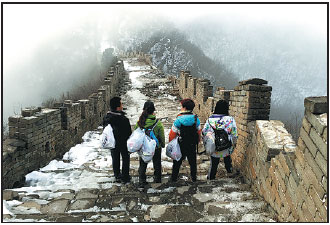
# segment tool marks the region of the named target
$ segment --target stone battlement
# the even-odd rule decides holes
[[[181,97],[194,99],[196,105],[194,112],[200,117],[202,124],[211,115],[218,100],[222,99],[229,102],[229,114],[235,118],[239,136],[236,148],[232,156],[234,167],[238,168],[244,175],[245,179],[251,183],[256,191],[268,202],[277,213],[280,221],[293,222],[327,222],[327,181],[328,177],[327,170],[327,113],[328,108],[327,97],[311,97],[305,99],[305,115],[297,146],[281,121],[269,120],[272,87],[267,85],[267,81],[257,78],[242,81],[232,90],[226,90],[222,87],[217,87],[214,96],[212,92],[213,88],[208,80],[195,78],[187,71],[181,71],[179,77],[171,76],[169,78]]]
[[[25,175],[48,164],[52,160],[60,157],[74,145],[81,142],[81,138],[85,132],[97,128],[102,122],[104,116],[109,109],[110,99],[117,94],[117,90],[125,73],[124,68],[123,61],[118,61],[105,76],[103,85],[86,99],[76,101],[68,100],[59,103],[55,103],[52,109],[37,107],[22,109],[21,115],[9,117],[9,138],[4,142],[3,155],[3,176],[4,182],[2,188],[10,188],[18,186],[24,183]]]
[[[235,118],[239,136],[236,148],[232,156],[233,164],[244,176],[245,180],[251,183],[256,193],[263,197],[276,212],[279,221],[288,222],[327,222],[328,182],[328,157],[327,141],[328,135],[327,117],[328,109],[327,96],[305,98],[305,115],[303,119],[298,143],[295,143],[281,121],[269,120],[272,87],[267,85],[267,81],[257,78],[242,81],[232,90],[226,90],[222,87],[216,87],[214,94],[210,80],[194,78],[189,71],[181,71],[179,77],[171,76],[167,77],[174,85],[173,91],[177,92],[181,98],[190,98],[194,100],[196,105],[194,112],[200,117],[202,125],[212,113],[218,100],[223,99],[229,101],[229,114]],[[86,131],[92,130],[101,124],[103,118],[109,107],[110,98],[117,94],[123,84],[121,82],[125,74],[123,61],[119,61],[107,72],[103,85],[86,99],[76,101],[68,100],[55,104],[53,108],[47,109],[37,107],[23,109],[21,115],[9,117],[9,138],[3,144],[3,181],[2,189],[11,188],[23,184],[25,175],[46,165],[52,160],[61,156],[77,143],[81,143],[81,138]],[[151,64],[151,57],[143,53],[122,53],[121,57],[133,57],[145,60]]]

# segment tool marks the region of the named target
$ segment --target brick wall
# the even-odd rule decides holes
[[[267,81],[260,79],[255,78],[239,82],[239,85],[234,88],[234,90],[227,93],[223,90],[219,90],[219,95],[223,96],[225,100],[229,96],[229,114],[234,117],[237,125],[237,131],[239,135],[236,148],[232,156],[233,164],[242,170],[244,170],[246,162],[246,147],[249,142],[250,129],[247,124],[252,121],[261,120],[269,120],[270,109],[271,93],[272,87],[266,85]]]
[[[278,121],[256,121],[256,128],[251,136],[251,142],[247,150],[247,160],[250,164],[246,169],[246,176],[254,185],[256,189],[275,210],[278,213],[280,221],[299,222],[327,222],[327,164],[327,101],[326,97],[311,97],[305,99],[305,114],[297,146],[295,144],[291,136],[284,128],[283,124]]]
[[[68,151],[74,145],[81,142],[81,138],[86,131],[95,129],[101,124],[103,117],[108,110],[110,98],[117,94],[117,89],[124,75],[124,67],[122,61],[118,61],[114,67],[112,67],[105,78],[104,84],[94,93],[86,99],[75,102],[71,100],[66,100],[62,103],[56,103],[52,109],[32,108],[23,109],[20,115],[9,117],[9,138],[3,144],[3,159],[2,159],[3,182],[2,189],[11,188],[23,184],[26,174],[46,165],[53,159],[62,157],[64,153]]]

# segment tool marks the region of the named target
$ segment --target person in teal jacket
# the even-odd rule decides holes
[[[161,152],[163,147],[164,149],[165,145],[165,140],[164,129],[163,125],[161,121],[157,120],[155,115],[154,114],[155,109],[154,104],[152,101],[147,101],[144,105],[142,114],[141,115],[134,129],[136,129],[139,127],[142,129],[155,127],[154,128],[153,131],[158,141],[153,158],[154,176],[154,182],[159,183],[161,183]],[[144,162],[140,156],[139,161],[139,182],[140,186],[144,186],[147,185],[146,178],[146,173],[147,163]]]

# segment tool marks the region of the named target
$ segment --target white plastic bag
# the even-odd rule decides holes
[[[129,152],[133,153],[139,151],[142,147],[144,141],[145,133],[142,129],[138,128],[137,129],[133,131],[133,132],[127,141],[127,147]]]
[[[182,155],[178,141],[178,137],[175,138],[167,145],[166,150],[166,155],[172,159],[178,161],[181,159]]]
[[[114,137],[113,130],[110,124],[108,124],[104,129],[101,135],[101,140],[100,138],[101,143],[101,147],[104,148],[112,149],[115,148],[115,139]]]
[[[206,151],[206,152],[208,155],[212,155],[215,151],[215,136],[214,132],[207,132],[205,136],[203,137],[203,141],[204,147]]]
[[[154,155],[156,147],[156,141],[152,139],[146,135],[145,134],[144,140],[141,151],[140,155],[142,159],[145,163],[147,163],[151,161]]]

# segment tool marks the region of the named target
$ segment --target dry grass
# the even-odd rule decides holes
[[[302,122],[303,116],[296,112],[295,113],[291,113],[289,119],[285,121],[283,121],[284,125],[287,130],[292,136],[293,140],[297,143],[300,133],[300,129],[302,125]]]

